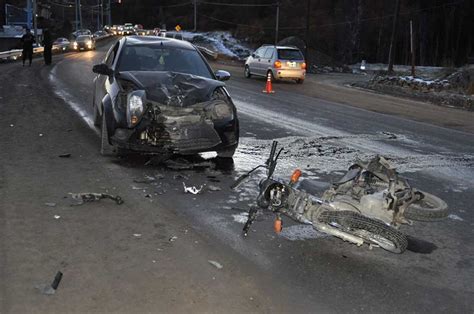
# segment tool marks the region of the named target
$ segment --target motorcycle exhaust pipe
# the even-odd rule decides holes
[[[313,225],[314,228],[320,231],[325,233],[339,238],[345,241],[346,241],[350,242],[359,246],[363,245],[364,241],[364,240],[360,238],[346,233],[335,228],[329,226],[325,224],[316,224],[318,225]]]

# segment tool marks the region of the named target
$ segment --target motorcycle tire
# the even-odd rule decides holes
[[[390,252],[398,254],[403,253],[406,249],[408,245],[408,240],[405,234],[379,221],[369,218],[352,211],[324,211],[319,215],[318,220],[333,227],[339,228],[343,231],[361,238],[369,244],[375,244]]]
[[[408,206],[404,212],[404,217],[408,219],[422,221],[434,221],[442,219],[447,217],[449,213],[448,207],[446,203],[438,197],[433,195],[426,192],[421,192],[424,196],[424,198]]]

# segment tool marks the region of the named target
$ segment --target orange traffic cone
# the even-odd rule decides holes
[[[266,84],[265,90],[264,88],[263,92],[266,93],[274,93],[274,89],[273,91],[272,86],[271,76],[272,76],[270,72],[268,72]]]

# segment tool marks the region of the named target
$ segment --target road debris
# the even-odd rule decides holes
[[[10,127],[14,127],[14,124],[10,124]]]
[[[222,264],[221,264],[217,262],[212,260],[208,260],[209,263],[214,266],[218,269],[222,269],[223,268]]]
[[[164,165],[168,168],[174,170],[189,170],[201,168],[210,168],[212,165],[212,163],[208,161],[192,162],[187,160],[187,159],[182,158],[179,158],[175,159],[169,159],[164,162]]]
[[[58,157],[63,158],[70,158],[71,157],[71,153],[64,153],[66,154],[62,154],[58,155]]]
[[[61,280],[62,280],[63,274],[61,271],[58,271],[52,283],[53,284],[40,284],[35,286],[35,288],[39,290],[42,294],[47,295],[54,295],[58,287]]]
[[[146,175],[143,179],[134,179],[133,182],[138,183],[143,183],[147,184],[152,183],[156,181],[156,178],[155,177]]]
[[[190,193],[195,195],[200,193],[202,191],[203,187],[202,184],[199,189],[194,186],[190,187],[186,187],[185,183],[183,181],[183,186],[185,194],[186,193]]]
[[[57,204],[55,203],[51,203],[47,202],[49,203],[44,203],[45,206],[52,207],[56,207]]]
[[[62,217],[59,215],[54,215],[53,217],[56,219],[60,219]]]
[[[189,178],[189,176],[182,174],[177,174],[173,176],[174,180],[182,179],[184,180],[188,180]]]
[[[208,185],[207,188],[208,190],[213,191],[221,191],[222,189],[220,187],[212,185]]]
[[[89,202],[98,201],[102,199],[109,199],[113,200],[119,205],[123,204],[124,202],[120,196],[114,196],[109,194],[103,193],[68,193],[71,195],[72,199],[76,201],[76,203],[71,205],[81,205],[85,203],[85,202]]]
[[[173,242],[179,238],[177,236],[173,236],[169,238],[169,242]]]
[[[39,137],[43,137],[43,134],[41,133],[39,133]]]
[[[143,235],[142,234],[136,233],[132,235],[135,237],[139,238]]]

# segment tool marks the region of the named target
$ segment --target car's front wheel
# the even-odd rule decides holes
[[[232,158],[234,155],[237,148],[237,145],[235,145],[235,146],[221,150],[217,151],[217,156],[220,158]]]
[[[249,67],[250,66],[246,65],[244,71],[244,76],[247,78],[251,78],[252,74],[251,75]]]

